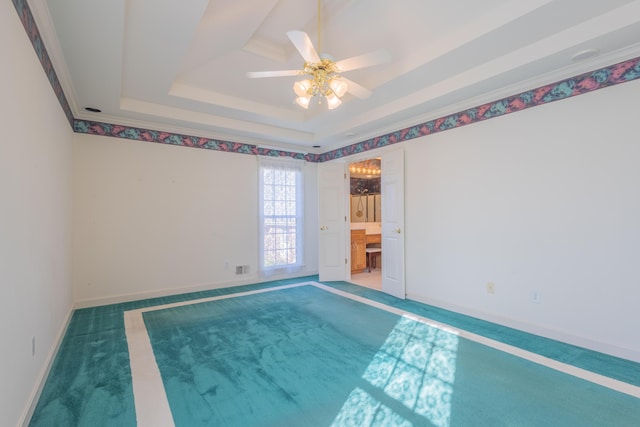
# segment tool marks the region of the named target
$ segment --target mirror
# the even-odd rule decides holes
[[[381,222],[380,176],[381,172],[380,163],[380,158],[371,159],[349,164],[350,176],[351,222]]]

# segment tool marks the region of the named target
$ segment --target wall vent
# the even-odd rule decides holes
[[[236,266],[235,269],[235,274],[238,275],[243,275],[248,274],[250,270],[250,266],[248,265],[243,265],[239,266]]]

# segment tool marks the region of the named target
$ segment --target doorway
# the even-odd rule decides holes
[[[332,281],[351,280],[351,264],[349,260],[350,243],[349,200],[349,185],[347,163],[338,161],[318,164],[318,216],[319,232],[318,236],[319,256],[319,281]],[[381,228],[380,243],[383,254],[381,261],[381,290],[397,298],[406,299],[404,255],[404,153],[401,147],[381,151],[381,182],[380,186],[381,200]]]
[[[381,231],[382,215],[381,184],[381,157],[356,161],[349,164],[349,213],[350,223],[349,232],[351,255],[351,282],[358,285],[378,290],[382,290],[382,264]]]

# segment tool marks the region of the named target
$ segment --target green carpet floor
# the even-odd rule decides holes
[[[306,286],[144,313],[144,318],[176,426],[367,426],[372,425],[415,426],[640,426],[640,400],[550,369],[421,323],[310,286]],[[37,406],[30,426],[135,426],[136,420],[123,315],[126,310],[266,288],[318,278],[316,276],[79,310],[75,312]],[[401,301],[381,293],[342,282],[327,285],[423,316],[636,385],[639,381],[640,365],[410,301]]]

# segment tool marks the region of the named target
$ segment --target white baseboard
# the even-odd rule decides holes
[[[303,272],[293,275],[271,276],[267,278],[259,277],[255,275],[244,276],[240,279],[211,283],[192,285],[182,287],[123,294],[106,297],[78,300],[74,302],[74,309],[78,309],[129,302],[153,298],[164,297],[195,292],[205,291],[230,287],[261,283],[271,281],[287,279],[292,279],[298,277],[302,277],[319,274],[317,272]]]
[[[569,344],[629,360],[640,363],[640,352],[630,349],[591,339],[587,337],[577,336],[561,330],[552,329],[533,324],[499,316],[494,314],[481,311],[468,307],[459,306],[435,299],[415,294],[408,294],[406,298],[419,302],[466,315],[522,331]]]
[[[49,351],[45,360],[45,362],[39,374],[34,387],[27,401],[27,405],[24,409],[22,414],[18,422],[17,426],[28,427],[50,371],[53,363],[68,327],[73,314],[74,309],[72,305],[69,309],[65,320],[62,324],[57,333],[54,342]]]

